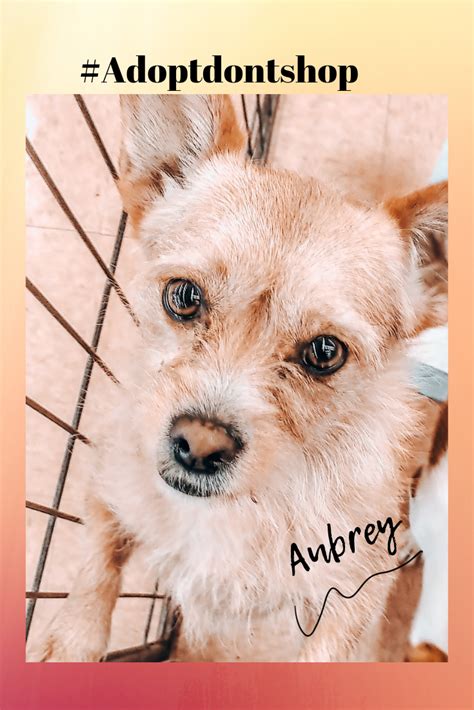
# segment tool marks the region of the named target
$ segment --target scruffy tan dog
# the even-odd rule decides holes
[[[350,601],[331,596],[315,634],[305,637],[296,623],[295,606],[302,629],[312,630],[331,586],[351,595],[371,574],[397,566],[387,545],[388,530],[364,539],[368,524],[399,522],[405,468],[415,435],[423,426],[418,397],[409,383],[406,341],[421,329],[445,321],[445,297],[437,283],[423,278],[432,245],[447,228],[447,185],[443,184],[376,208],[343,199],[314,180],[248,163],[241,152],[243,141],[228,98],[192,96],[123,97],[124,129],[120,187],[124,203],[147,256],[147,266],[139,276],[140,346],[129,346],[130,365],[104,418],[104,433],[97,444],[88,507],[90,553],[66,602],[50,628],[39,658],[50,661],[98,661],[107,649],[111,618],[120,585],[121,568],[135,545],[146,546],[163,586],[182,610],[183,623],[177,656],[180,660],[339,661],[358,658],[359,639],[380,620],[394,574],[376,576]],[[338,540],[339,559],[325,560],[322,551],[308,570],[289,555],[294,542],[308,561],[307,547],[328,546],[328,523]]]

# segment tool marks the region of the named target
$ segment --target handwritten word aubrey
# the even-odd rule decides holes
[[[306,547],[304,555],[297,543],[293,542],[290,548],[290,560],[292,575],[294,577],[296,568],[299,564],[308,573],[311,568],[310,563],[317,563],[320,559],[327,563],[333,562],[340,563],[342,556],[349,551],[353,554],[356,553],[357,546],[364,540],[367,545],[374,545],[380,535],[386,535],[387,553],[392,556],[396,554],[397,548],[395,532],[402,522],[394,523],[391,517],[387,517],[384,523],[379,520],[374,523],[368,523],[363,530],[357,526],[347,533],[346,537],[339,535],[333,538],[331,523],[327,523],[327,544],[321,543],[316,548]]]

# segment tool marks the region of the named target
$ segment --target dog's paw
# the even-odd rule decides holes
[[[44,644],[33,649],[27,653],[27,662],[57,662],[61,663],[76,662],[99,662],[105,654],[105,649],[96,649],[80,647],[77,645],[65,645],[60,639],[53,637],[49,637]]]
[[[404,564],[418,552],[419,552],[419,547],[410,529],[406,527],[400,535],[398,543],[398,560],[399,564]],[[414,564],[415,560],[414,560],[408,564]]]
[[[69,634],[65,637],[58,633],[50,632],[42,643],[32,647],[27,653],[27,662],[99,662],[104,656],[107,649],[107,643],[105,638],[97,636],[95,639],[91,636],[87,637],[84,633],[76,634]]]

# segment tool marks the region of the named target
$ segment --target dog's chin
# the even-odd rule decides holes
[[[195,497],[206,498],[224,495],[228,489],[228,481],[225,474],[218,472],[211,474],[189,472],[177,467],[162,467],[158,472],[167,485],[179,493],[189,496]]]

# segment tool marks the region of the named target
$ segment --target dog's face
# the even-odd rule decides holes
[[[386,208],[373,208],[343,199],[312,180],[245,163],[236,151],[240,142],[229,105],[222,99],[145,97],[124,100],[125,130],[121,188],[124,200],[149,255],[147,272],[140,275],[142,296],[140,316],[148,348],[147,367],[143,374],[141,419],[147,453],[161,479],[182,494],[201,497],[250,495],[258,498],[261,487],[299,487],[298,477],[314,477],[314,472],[354,461],[354,476],[360,475],[357,454],[371,447],[370,436],[380,436],[375,422],[398,396],[402,342],[424,324],[433,324],[435,309],[418,274],[412,237],[436,221],[436,234],[443,230],[439,221],[445,213],[445,188],[413,203],[393,202]],[[412,223],[400,227],[400,213],[412,210]],[[314,482],[319,491],[327,481]]]

